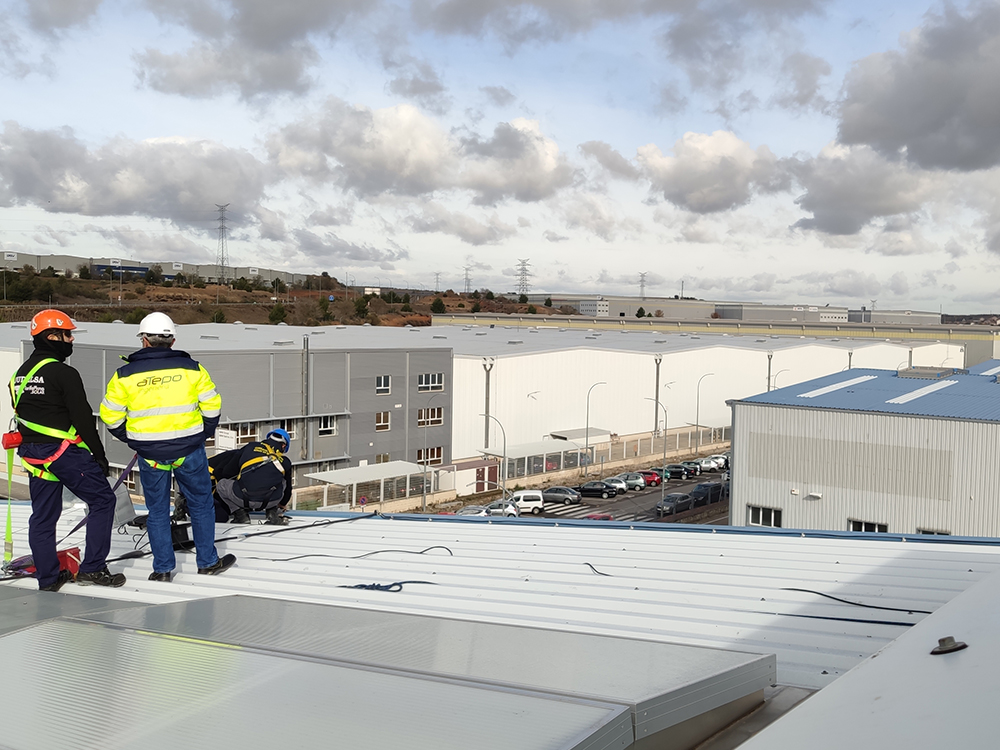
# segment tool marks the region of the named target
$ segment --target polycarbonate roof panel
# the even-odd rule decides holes
[[[773,531],[678,524],[604,523],[550,519],[507,519],[299,513],[288,528],[217,525],[218,551],[237,555],[238,563],[221,576],[198,576],[193,554],[179,554],[174,582],[166,584],[146,580],[153,567],[149,556],[109,563],[129,579],[120,589],[66,585],[62,593],[159,604],[235,594],[500,624],[517,625],[776,655],[778,684],[814,689],[823,687],[1000,566],[998,541],[931,537]],[[27,553],[27,504],[13,504],[15,554]],[[112,558],[148,547],[143,536],[112,535]],[[64,511],[56,532],[65,535],[80,518],[81,510]],[[3,583],[6,587],[35,588],[34,580]],[[392,587],[387,590],[353,588],[374,583]]]
[[[938,417],[993,422],[1000,421],[1000,384],[994,376],[956,374],[939,380],[897,377],[896,371],[853,369],[742,399],[738,403],[764,404]]]
[[[9,587],[0,587],[0,636],[43,621],[69,615],[80,615],[111,610],[138,607],[139,603],[81,596],[68,597],[48,592]]]
[[[996,604],[1000,599],[1000,577],[995,573],[960,595],[945,608],[926,618],[883,650],[799,706],[770,727],[740,746],[740,750],[843,750],[883,750],[890,747],[911,750],[938,750],[952,747],[964,750],[993,750],[998,746],[997,731],[992,722],[997,702],[996,668],[1000,662],[1000,643],[997,639],[1000,617]],[[935,655],[931,653],[940,639],[949,636],[967,645],[966,649]]]
[[[991,359],[967,368],[970,374],[978,375],[991,376],[1000,374],[1000,360],[995,359]]]
[[[29,696],[4,714],[0,745],[17,750],[144,748],[150,750],[218,750],[224,748],[272,750],[291,746],[313,748],[334,746],[359,749],[498,750],[608,750],[632,745],[631,719],[627,706],[351,667],[331,663],[84,622],[58,620],[0,638],[0,659],[7,680],[16,679],[18,695]],[[34,699],[40,695],[53,695],[53,702]],[[80,690],[92,697],[82,700]]]
[[[773,685],[775,657],[597,635],[245,597],[220,597],[89,616],[85,619],[189,638],[327,658],[350,663],[551,692],[630,705],[635,717],[637,738],[645,737]]]

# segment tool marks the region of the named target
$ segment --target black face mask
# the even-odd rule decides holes
[[[42,336],[36,336],[34,339],[35,348],[43,353],[51,355],[60,361],[63,361],[71,356],[73,349],[73,342],[49,339]]]
[[[73,351],[73,342],[61,341],[53,341],[51,340],[47,342],[56,356],[61,361],[63,361],[71,356]]]

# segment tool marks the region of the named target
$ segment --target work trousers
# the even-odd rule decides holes
[[[48,470],[60,481],[50,481],[29,475],[29,488],[32,506],[28,537],[40,589],[56,582],[60,569],[56,547],[56,525],[61,515],[64,486],[87,504],[89,509],[85,540],[85,553],[79,569],[84,574],[104,569],[109,552],[116,497],[101,469],[90,452],[75,445],[69,445],[58,459],[51,463]],[[59,443],[23,443],[17,451],[24,458],[42,459],[52,455],[59,447]]]
[[[185,457],[182,464],[171,470],[165,470],[152,467],[140,456],[138,463],[145,502],[148,513],[147,526],[148,537],[153,554],[153,571],[159,573],[172,571],[176,564],[171,531],[170,507],[171,475],[176,479],[180,490],[186,498],[196,550],[196,560],[198,569],[211,567],[219,560],[215,547],[215,516],[211,477],[209,473],[205,448],[201,447]],[[161,459],[161,464],[170,462]]]

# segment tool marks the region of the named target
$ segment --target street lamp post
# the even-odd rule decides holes
[[[503,438],[503,465],[502,488],[505,498],[506,496],[506,484],[508,464],[507,461],[507,443],[505,431],[501,422],[495,416],[483,413],[479,415],[486,417],[495,421],[500,428]]]
[[[427,508],[426,504],[427,472],[428,459],[427,452],[427,434],[430,424],[430,417],[429,413],[430,405],[434,398],[444,394],[436,393],[429,397],[426,405],[424,419],[425,417],[424,434],[423,464],[422,501],[422,512],[426,513]]]
[[[700,388],[703,379],[709,376],[713,376],[715,373],[706,373],[699,378],[696,391],[696,429],[698,434],[697,437],[697,451],[700,455],[701,447],[700,409]]]
[[[661,480],[660,484],[661,490],[661,496],[660,498],[661,504],[664,499],[664,492],[666,477],[666,473],[665,469],[666,465],[667,428],[667,410],[665,406],[657,401],[656,402],[657,406],[663,409],[664,417],[663,444],[662,466],[661,473]],[[647,397],[644,400],[654,401],[655,400]]]
[[[588,391],[586,403],[586,428],[585,433],[586,447],[585,451],[588,463],[585,467],[585,476],[589,474],[589,467],[591,460],[589,449],[589,424],[590,400],[591,392],[596,386],[606,384],[606,381],[600,381],[591,385]]]

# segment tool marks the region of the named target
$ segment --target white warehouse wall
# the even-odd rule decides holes
[[[1000,424],[893,414],[882,414],[760,404],[736,404],[734,417],[733,466],[730,523],[735,526],[748,525],[747,506],[781,509],[783,528],[847,531],[849,519],[885,524],[889,533],[913,534],[920,530],[972,536],[1000,536],[1000,479],[990,464],[1000,450]]]
[[[490,413],[502,423],[509,446],[543,440],[553,431],[585,428],[588,390],[595,382],[604,381],[608,384],[594,388],[590,399],[590,426],[624,435],[654,430],[655,403],[643,399],[655,397],[655,355],[647,352],[627,352],[584,348],[569,350],[496,356],[491,374]],[[713,342],[704,348],[664,353],[660,369],[660,401],[668,410],[668,428],[696,423],[698,380],[705,373],[715,373],[701,381],[699,424],[714,427],[730,425],[731,411],[725,401],[744,398],[767,390],[767,351],[719,345]],[[484,357],[456,354],[454,361],[453,461],[478,456],[483,446],[485,395]],[[797,347],[774,351],[771,372],[779,388],[847,369],[848,351],[811,339]],[[857,340],[851,366],[893,369],[908,362],[910,345]],[[913,364],[941,366],[942,361],[952,360],[958,367],[963,353],[959,345],[935,343],[914,347]],[[503,438],[495,421],[490,420],[490,446],[501,447]]]

